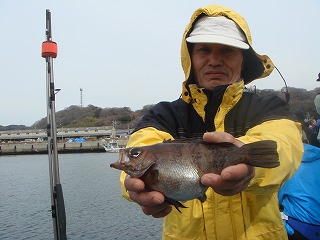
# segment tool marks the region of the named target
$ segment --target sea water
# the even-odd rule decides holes
[[[120,171],[109,167],[110,163],[118,160],[118,153],[91,153],[87,154],[59,154],[60,170],[60,175],[66,210],[67,234],[68,239],[82,240],[95,239],[124,239],[161,239],[162,219],[157,219],[144,215],[137,204],[125,200],[121,195],[119,180]],[[50,210],[51,206],[48,155],[20,155],[18,156],[0,156],[0,239],[5,240],[9,239],[15,240],[30,239],[35,240],[54,239],[53,228],[53,223]]]

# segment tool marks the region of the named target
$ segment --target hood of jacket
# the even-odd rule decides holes
[[[228,8],[217,5],[210,5],[205,7],[197,9],[191,17],[190,21],[185,30],[183,36],[181,47],[181,62],[182,66],[185,76],[185,80],[183,83],[183,88],[182,97],[186,102],[190,102],[189,91],[187,86],[189,82],[188,81],[191,75],[191,59],[186,39],[192,30],[194,25],[198,18],[204,14],[208,16],[224,16],[234,21],[238,25],[245,35],[245,36],[250,47],[248,50],[243,50],[245,61],[245,63],[241,74],[245,85],[256,79],[263,78],[269,75],[273,70],[274,66],[270,58],[266,55],[260,55],[253,50],[252,45],[252,40],[250,31],[248,26],[244,18],[240,15],[234,11]]]

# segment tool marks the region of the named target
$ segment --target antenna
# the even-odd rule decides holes
[[[83,105],[83,90],[84,89],[80,88],[80,106],[82,109]]]
[[[290,95],[287,84],[284,78],[281,73],[276,66],[274,66],[275,68],[276,69],[283,80],[285,84],[285,91],[286,89],[285,94],[285,98],[288,103],[290,100]]]

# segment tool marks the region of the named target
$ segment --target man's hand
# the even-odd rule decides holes
[[[237,164],[237,165],[226,167],[228,168],[223,169],[220,175],[211,173],[204,174],[201,179],[201,183],[212,188],[216,193],[226,196],[230,196],[235,195],[244,190],[248,185],[250,181],[255,175],[254,167],[244,164]],[[215,143],[226,142],[232,143],[239,147],[241,147],[243,144],[228,133],[220,132],[209,132],[205,133],[203,137],[204,141],[209,142]]]
[[[156,191],[146,192],[144,188],[145,188],[144,182],[142,180],[135,178],[127,178],[124,183],[125,187],[127,190],[130,198],[134,201],[139,204],[143,212],[147,215],[151,215],[156,218],[160,218],[165,216],[169,214],[171,212],[172,208],[171,206],[164,202],[164,195],[161,193]]]

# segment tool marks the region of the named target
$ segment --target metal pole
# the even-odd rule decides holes
[[[57,52],[53,50],[52,46],[57,46],[53,41],[52,43],[51,30],[51,14],[49,10],[46,10],[46,40],[43,44],[42,55],[46,61],[46,74],[47,96],[47,125],[48,147],[49,169],[50,180],[51,200],[51,207],[53,222],[54,238],[57,240],[62,240],[67,239],[66,234],[66,219],[64,202],[62,188],[60,181],[59,166],[57,143],[56,123],[55,118],[55,92],[53,70],[53,58],[56,58]]]

